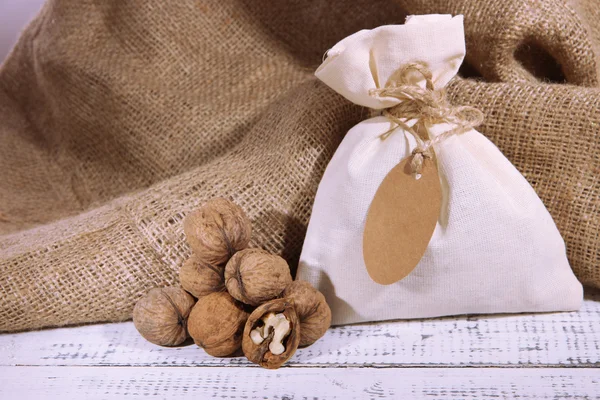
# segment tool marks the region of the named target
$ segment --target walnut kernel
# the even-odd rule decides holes
[[[252,362],[269,369],[277,369],[293,356],[299,344],[301,329],[296,312],[291,302],[284,299],[275,299],[260,306],[253,311],[246,323],[243,334],[242,349],[247,358]]]

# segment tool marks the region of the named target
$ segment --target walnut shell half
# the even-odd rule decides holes
[[[260,306],[251,314],[246,323],[243,334],[242,349],[246,357],[252,362],[269,369],[277,369],[293,356],[299,344],[301,329],[293,304],[285,299],[275,299]],[[283,325],[273,327],[268,325],[270,319],[284,321]]]
[[[179,275],[181,286],[188,292],[197,298],[202,297],[214,292],[220,292],[225,291],[224,278],[224,267],[210,265],[200,260],[197,256],[194,255],[184,263],[180,269]]]
[[[255,306],[262,304],[279,296],[288,284],[292,282],[292,278],[288,264],[283,258],[258,248],[246,249],[236,253],[228,262],[225,269],[225,282],[227,289],[232,296],[243,303]]]
[[[153,288],[143,297],[136,304],[133,311],[133,321],[136,328],[141,335],[147,340],[155,344],[165,346],[175,346],[181,344],[186,340],[188,335],[187,328],[187,321],[191,310],[195,303],[195,299],[181,288],[171,287]]]
[[[241,305],[226,292],[215,292],[200,298],[190,313],[188,320],[188,330],[190,335],[196,344],[201,347],[209,354],[216,357],[223,357],[228,356],[234,353],[240,348],[242,340],[242,335],[248,315]]]
[[[247,247],[251,237],[252,228],[251,223],[241,207],[224,198],[216,198],[209,201],[187,216],[184,221],[184,231],[188,242],[193,252],[203,261],[211,265],[218,265],[225,264],[235,252]]]
[[[324,295],[307,282],[303,281],[295,281],[287,286],[281,296],[293,303],[302,327],[299,346],[303,347],[311,345],[324,335],[331,324],[332,315],[331,310],[326,301]]]

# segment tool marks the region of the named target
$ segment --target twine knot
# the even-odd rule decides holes
[[[424,161],[426,158],[431,159],[432,157],[430,150],[424,150],[417,146],[412,153],[412,157],[410,165],[411,165],[411,169],[415,176],[415,179],[420,179]]]
[[[467,106],[453,106],[449,102],[444,88],[435,89],[431,72],[423,63],[410,63],[397,70],[390,78],[384,88],[370,89],[369,94],[375,97],[393,97],[401,100],[399,104],[384,111],[383,115],[387,117],[397,125],[413,135],[417,142],[417,146],[412,153],[411,167],[416,179],[420,178],[424,160],[428,158],[433,158],[433,146],[453,135],[464,133],[481,124],[484,118],[483,113],[475,107]],[[454,125],[454,128],[444,132],[431,139],[429,137],[428,128],[435,124],[446,123]],[[425,88],[414,83],[411,79],[411,74],[418,73],[425,79]],[[423,140],[417,130],[424,131],[428,140]],[[408,120],[418,120],[412,127],[407,125]],[[384,133],[384,137],[390,134],[396,127]]]

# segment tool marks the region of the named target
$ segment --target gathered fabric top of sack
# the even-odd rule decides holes
[[[465,314],[571,311],[580,308],[584,291],[568,264],[564,241],[546,208],[527,181],[494,144],[474,129],[447,137],[434,146],[442,196],[441,210],[433,235],[421,260],[413,271],[403,279],[391,285],[380,285],[370,279],[363,257],[363,233],[370,205],[382,181],[400,161],[410,156],[418,144],[416,138],[386,115],[379,115],[359,123],[349,131],[327,167],[318,189],[300,260],[298,278],[308,281],[324,293],[333,312],[333,324]],[[336,44],[316,72],[318,78],[352,102],[378,110],[389,109],[405,101],[406,97],[375,96],[373,91],[394,85],[398,71],[413,63],[425,66],[431,74],[430,82],[436,90],[443,88],[456,74],[465,55],[463,16],[426,15],[408,17],[405,25],[391,25],[357,32]],[[427,135],[432,139],[454,128],[453,123],[442,122],[427,125]],[[410,75],[411,83],[426,88],[426,80],[422,74]],[[407,119],[406,125],[415,124],[420,118]]]
[[[388,80],[404,65],[413,62],[425,62],[433,76],[432,80],[436,87],[444,87],[456,74],[465,56],[465,47],[462,16],[436,15],[408,16],[405,25],[392,25],[382,26],[372,30],[362,30],[340,41],[326,53],[326,58],[314,75],[351,102],[374,109],[390,108],[401,102],[395,98],[377,98],[370,93],[371,89],[389,86]],[[414,83],[424,87],[426,82],[416,75]]]

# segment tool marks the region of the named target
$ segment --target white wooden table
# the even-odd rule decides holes
[[[588,292],[584,306],[580,312],[530,315],[509,315],[482,317],[457,317],[429,320],[403,321],[332,328],[316,345],[299,351],[285,367],[275,371],[261,369],[240,358],[219,359],[210,357],[194,345],[176,348],[163,348],[150,344],[140,337],[130,322],[0,335],[0,399],[108,399],[112,398],[241,399],[374,399],[385,398],[398,399],[429,398],[433,399],[494,398],[600,399],[600,292]]]

